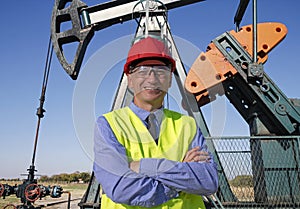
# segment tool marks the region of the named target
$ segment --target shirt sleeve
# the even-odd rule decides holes
[[[108,123],[102,115],[97,121],[94,133],[94,162],[93,169],[96,179],[101,185],[105,194],[116,203],[120,203],[135,206],[152,207],[163,203],[179,195],[176,190],[166,185],[158,180],[140,173],[139,174],[131,170],[129,167],[125,149],[116,139]]]
[[[183,191],[189,193],[207,196],[212,194],[216,192],[218,187],[218,179],[217,166],[213,159],[212,153],[209,153],[211,158],[210,162],[177,162],[165,159],[145,158],[141,159],[140,164],[140,169],[139,173],[150,176],[168,186],[174,188],[178,191]],[[205,142],[205,140],[199,128],[191,144],[190,148],[198,146],[208,151]]]

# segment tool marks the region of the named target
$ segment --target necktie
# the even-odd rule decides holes
[[[154,113],[150,113],[148,117],[148,129],[151,135],[156,142],[157,139],[157,132],[156,128],[155,117]]]

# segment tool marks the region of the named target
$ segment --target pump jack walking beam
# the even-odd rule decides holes
[[[202,106],[212,101],[216,98],[216,94],[220,95],[225,94],[246,121],[249,123],[252,135],[286,135],[299,134],[300,120],[300,111],[299,105],[295,105],[293,101],[287,98],[267,75],[263,70],[263,65],[267,60],[267,54],[278,44],[283,40],[287,33],[287,27],[280,23],[261,23],[257,25],[259,30],[258,51],[257,49],[259,65],[253,65],[252,60],[252,41],[251,37],[252,25],[242,27],[239,32],[232,31],[224,33],[212,41],[208,47],[206,52],[200,55],[192,66],[187,77],[185,84],[186,89],[196,97],[199,106]]]
[[[79,0],[56,0],[55,3],[52,14],[51,33],[52,42],[57,56],[65,71],[69,74],[72,79],[76,80],[78,76],[85,53],[86,49],[94,34],[94,32],[100,30],[118,23],[122,23],[137,17],[141,13],[134,13],[133,8],[141,1],[125,0],[116,0],[89,7],[86,4]],[[205,0],[160,0],[159,2],[163,4],[167,10],[203,1]],[[67,60],[63,50],[63,45],[77,42],[78,46],[72,63],[69,63]],[[72,28],[62,32],[62,25],[67,22],[71,22]]]

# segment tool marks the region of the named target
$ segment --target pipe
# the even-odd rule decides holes
[[[257,63],[257,0],[253,0],[253,63]]]
[[[63,193],[68,193],[68,202],[67,209],[70,209],[71,196],[71,192],[67,191],[63,191]]]

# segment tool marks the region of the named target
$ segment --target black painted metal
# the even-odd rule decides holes
[[[299,135],[300,117],[300,113],[298,110],[280,90],[270,78],[263,72],[263,76],[254,77],[249,77],[249,67],[253,63],[251,57],[235,39],[230,33],[226,32],[212,41],[222,53],[227,60],[237,69],[238,73],[234,75],[227,74],[227,80],[223,82],[226,96],[239,112],[249,125],[251,134],[256,136],[267,135],[283,136],[284,135]],[[276,165],[270,161],[266,161],[266,156],[268,157],[271,151],[267,141],[262,142],[257,140],[255,141],[250,141],[251,151],[254,186],[255,202],[263,203],[268,201],[272,196],[274,192],[273,187],[276,187],[276,176],[284,175],[281,170],[276,170]],[[278,140],[281,148],[287,156],[292,147],[290,143],[286,140]],[[270,172],[265,168],[272,168],[272,173],[277,174],[270,177]],[[290,154],[289,160],[293,160],[293,154]],[[274,182],[273,185],[268,182]]]
[[[51,29],[51,36],[55,52],[56,52],[58,59],[66,72],[70,75],[72,79],[76,80],[78,76],[80,69],[87,47],[93,36],[95,31],[103,29],[112,25],[124,22],[130,20],[138,14],[133,14],[129,12],[125,14],[116,13],[114,17],[97,22],[93,22],[90,24],[84,25],[82,24],[87,22],[84,20],[89,19],[88,15],[95,12],[101,12],[101,10],[108,10],[114,7],[120,7],[117,9],[121,10],[126,7],[128,7],[128,3],[135,2],[137,3],[141,1],[123,0],[117,0],[103,3],[95,6],[89,7],[86,4],[79,0],[56,0],[55,3],[52,14]],[[161,0],[165,5],[167,9],[171,9],[198,2],[205,0]],[[78,45],[76,53],[72,62],[68,62],[63,50],[63,45],[72,43],[77,43]],[[66,22],[71,22],[72,28],[66,31],[61,31],[61,25]]]
[[[86,28],[82,28],[81,25],[80,15],[78,11],[87,6],[79,0],[73,0],[70,5],[66,9],[65,7],[69,1],[65,0],[56,0],[54,8],[52,13],[51,32],[51,37],[54,49],[59,60],[62,66],[66,72],[70,75],[72,79],[76,80],[81,66],[86,49],[88,45],[94,34],[94,31],[92,27]],[[68,63],[68,62],[63,51],[63,45],[73,43],[75,42],[79,44],[78,45],[76,53],[72,63]],[[67,22],[71,20],[72,28],[66,31],[61,31],[61,25],[65,22]]]
[[[223,83],[227,97],[247,122],[251,124],[254,118],[258,118],[271,134],[280,135],[300,134],[299,130],[300,120],[300,113],[297,107],[295,107],[279,88],[275,84],[267,74],[263,72],[263,77],[262,81],[259,79],[248,79],[248,74],[249,66],[252,62],[252,58],[235,39],[231,34],[227,32],[213,40],[213,42],[231,64],[237,69],[238,73],[237,75],[229,78]],[[252,135],[262,135],[258,132],[253,132]]]
[[[250,0],[240,0],[240,2],[234,18],[234,23],[236,24],[237,30],[238,31],[241,22],[243,17],[248,5]]]

